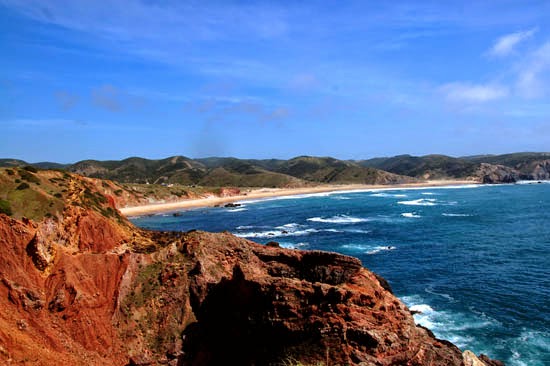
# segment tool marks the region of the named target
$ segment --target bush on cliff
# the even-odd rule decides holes
[[[8,201],[2,200],[0,198],[0,213],[7,214],[5,215],[11,216],[12,214],[12,212],[10,204]]]
[[[24,182],[20,184],[16,187],[16,190],[24,190],[30,188],[29,184]]]

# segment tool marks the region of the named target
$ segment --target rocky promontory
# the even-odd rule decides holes
[[[58,176],[52,173],[63,190],[63,205],[41,218],[28,219],[0,213],[0,364],[50,365],[319,365],[498,365],[485,357],[478,358],[470,352],[464,353],[449,342],[436,339],[429,330],[416,325],[408,308],[393,295],[387,282],[362,266],[357,259],[335,253],[293,250],[257,244],[226,233],[215,234],[195,231],[184,233],[149,232],[136,228],[117,212],[109,198],[104,196],[88,181],[76,175]],[[29,188],[46,195],[55,193],[42,190],[46,182],[38,172],[39,183]]]

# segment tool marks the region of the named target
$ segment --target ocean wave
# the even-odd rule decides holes
[[[289,249],[300,249],[309,246],[309,243],[305,242],[294,243],[286,242],[279,242],[280,247],[286,248]]]
[[[424,291],[430,294],[434,295],[439,296],[446,299],[450,302],[456,302],[456,301],[453,297],[448,294],[440,292],[435,291],[433,286],[428,286]]]
[[[418,215],[414,212],[408,212],[404,213],[401,213],[401,216],[409,218],[420,218],[423,216]]]
[[[417,200],[403,201],[399,201],[396,203],[400,204],[405,205],[426,206],[433,206],[437,205],[436,201],[438,201],[435,199],[415,199]]]
[[[460,348],[471,348],[475,341],[471,336],[465,336],[467,330],[485,328],[499,323],[490,318],[486,317],[479,317],[474,314],[447,311],[435,309],[431,306],[419,295],[401,297],[401,300],[413,311],[419,311],[413,317],[416,323],[429,329],[439,338],[449,340]]]
[[[391,197],[400,198],[407,197],[407,195],[405,194],[393,194],[381,192],[376,193],[370,194],[371,197]]]
[[[547,365],[548,358],[547,358],[550,353],[550,333],[547,331],[539,331],[523,329],[519,336],[509,341],[507,345],[513,355],[506,361],[506,365],[517,366],[530,366]]]
[[[275,237],[298,236],[303,236],[318,232],[318,230],[314,229],[305,229],[303,230],[289,231],[273,230],[257,232],[242,232],[234,233],[235,236],[246,238],[271,238]]]
[[[451,217],[469,217],[473,215],[467,214],[450,213],[442,213],[442,216]]]
[[[326,223],[348,224],[350,224],[364,222],[368,221],[368,219],[349,216],[347,215],[337,215],[329,218],[315,217],[306,219],[308,221]]]
[[[393,246],[376,246],[365,244],[345,244],[340,246],[340,249],[344,249],[342,250],[349,252],[361,253],[365,253],[369,255],[375,254],[380,252],[383,251],[395,250],[397,248]]]
[[[286,230],[293,229],[303,226],[297,223],[289,223],[287,224],[282,225],[275,227],[278,229]]]
[[[340,200],[348,200],[352,199],[350,197],[338,196],[330,196],[331,199]]]
[[[425,195],[436,195],[436,193],[430,192],[423,192],[420,194]]]
[[[371,230],[353,229],[346,229],[341,231],[349,233],[364,234],[371,233]]]
[[[389,251],[394,250],[397,248],[394,246],[379,246],[375,247],[371,250],[367,251],[367,254],[370,255],[376,254],[382,251]]]
[[[517,184],[522,185],[525,184],[550,184],[550,180],[521,180],[514,183]]]
[[[432,307],[426,304],[416,304],[418,305],[413,305],[409,307],[410,310],[417,313],[422,314],[433,313],[434,311]]]
[[[248,209],[246,208],[236,208],[234,209],[228,209],[227,212],[237,212],[248,211]]]

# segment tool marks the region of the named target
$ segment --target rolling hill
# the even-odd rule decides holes
[[[72,164],[60,164],[48,162],[30,164],[24,161],[15,159],[0,159],[0,167],[22,167],[30,165],[43,169],[62,169],[89,177],[105,179],[126,183],[157,184],[178,184],[192,186],[218,187],[223,186],[256,187],[297,187],[321,184],[386,184],[405,183],[429,179],[461,179],[474,180],[486,183],[513,182],[522,179],[550,179],[550,153],[515,153],[502,155],[482,155],[462,157],[453,157],[435,154],[423,156],[400,155],[392,157],[381,157],[364,160],[341,160],[329,157],[300,156],[288,160],[276,159],[242,159],[227,157],[215,157],[196,159],[180,156],[175,156],[163,159],[149,159],[133,157],[122,160],[85,160]]]

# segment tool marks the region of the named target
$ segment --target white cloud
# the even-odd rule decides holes
[[[496,41],[489,51],[489,54],[500,57],[505,56],[511,53],[518,44],[533,36],[537,31],[536,27],[530,30],[517,32],[505,35],[497,39]]]
[[[507,87],[495,84],[478,84],[460,83],[451,83],[443,85],[440,89],[447,99],[451,101],[464,102],[487,102],[504,98],[509,95],[509,91]]]
[[[516,85],[518,94],[526,98],[536,98],[545,95],[548,83],[550,79],[547,72],[550,68],[550,42],[546,42],[529,56],[519,71],[518,79]]]

